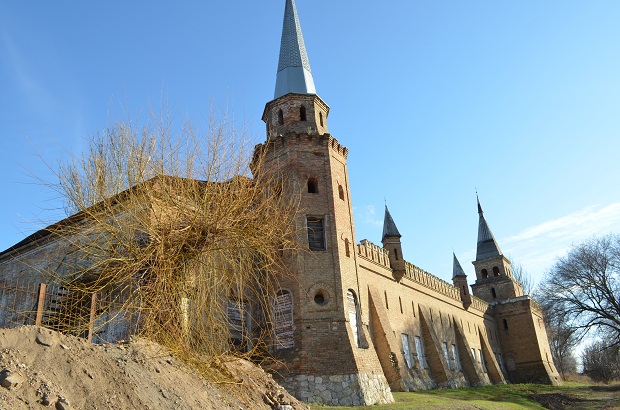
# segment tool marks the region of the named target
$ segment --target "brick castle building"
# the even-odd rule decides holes
[[[328,132],[329,107],[316,93],[294,0],[287,0],[286,5],[274,99],[266,104],[263,117],[267,130],[267,141],[255,149],[267,151],[267,167],[273,171],[284,173],[303,189],[297,223],[308,234],[299,239],[307,244],[311,253],[300,255],[294,262],[295,278],[285,279],[280,295],[280,317],[284,322],[275,331],[275,354],[287,365],[277,370],[283,384],[296,396],[306,401],[340,405],[386,403],[392,401],[391,391],[470,386],[511,382],[558,383],[560,379],[553,363],[540,308],[513,278],[510,262],[502,253],[488,225],[478,201],[479,223],[477,253],[474,263],[476,277],[470,292],[467,277],[455,255],[452,285],[406,261],[401,248],[401,236],[386,206],[381,246],[365,240],[356,242],[347,165],[348,150]]]
[[[275,320],[272,352],[283,364],[271,369],[289,391],[304,401],[337,405],[363,405],[393,402],[391,391],[409,391],[442,387],[461,387],[514,382],[559,383],[560,379],[553,363],[540,308],[513,278],[510,262],[502,253],[488,225],[478,201],[479,222],[477,252],[474,264],[476,277],[472,287],[455,255],[452,283],[446,282],[406,261],[402,251],[401,236],[386,206],[381,246],[364,240],[358,243],[355,234],[347,162],[348,150],[328,132],[329,107],[316,93],[294,0],[286,0],[282,38],[274,99],[266,104],[263,116],[267,131],[266,141],[256,147],[257,153],[263,154],[267,172],[284,173],[295,186],[303,187],[296,222],[303,234],[297,239],[310,250],[295,256],[290,265],[295,276],[282,279],[274,314]],[[0,272],[2,279],[30,275],[34,284],[38,272],[44,271],[43,262],[57,245],[47,230],[41,230],[0,254]],[[23,309],[31,309],[32,302],[24,298]],[[121,327],[111,322],[106,330]],[[21,324],[8,319],[6,326]],[[6,311],[4,292],[0,303]]]

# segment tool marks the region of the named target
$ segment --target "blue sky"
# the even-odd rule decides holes
[[[569,246],[597,234],[620,231],[620,192],[618,188],[620,137],[620,1],[607,1],[395,1],[372,2],[296,0],[318,94],[330,105],[329,131],[349,149],[349,168],[357,238],[380,242],[384,197],[403,237],[404,255],[409,261],[448,281],[451,277],[453,249],[472,281],[478,221],[475,194],[477,188],[488,222],[503,252],[538,279]],[[145,116],[166,100],[176,115],[204,121],[212,105],[246,123],[258,143],[264,138],[264,126],[260,119],[265,103],[273,97],[284,0],[257,2],[142,1],[128,2],[0,2],[0,184],[4,198],[0,203],[0,249],[5,249],[40,227],[63,216],[61,201],[32,177],[51,178],[39,155],[52,165],[82,148],[82,137],[98,132],[119,118]]]

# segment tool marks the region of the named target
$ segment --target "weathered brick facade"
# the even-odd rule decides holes
[[[509,260],[500,255],[474,261],[477,278],[470,295],[465,276],[456,276],[452,285],[404,261],[398,231],[384,227],[383,248],[365,240],[354,246],[356,242],[346,160],[349,151],[328,133],[326,118],[329,110],[319,96],[290,93],[267,104],[263,117],[268,129],[267,142],[256,147],[257,153],[266,151],[266,169],[289,178],[292,196],[301,189],[301,210],[297,217],[299,241],[309,244],[310,253],[301,253],[293,263],[296,277],[284,280],[284,287],[291,293],[294,306],[294,331],[293,346],[273,351],[286,365],[277,371],[286,387],[303,400],[332,404],[363,404],[384,403],[391,400],[387,385],[391,391],[415,390],[439,387],[458,387],[522,381],[557,383],[560,378],[550,358],[548,342],[537,304],[523,293],[520,285],[513,280]],[[324,242],[317,250],[312,225],[319,219],[324,229]],[[495,251],[495,239],[486,245],[484,257]],[[373,384],[358,382],[371,375]],[[317,111],[325,114],[320,125]]]
[[[280,296],[292,323],[275,329],[273,354],[282,361],[283,367],[272,369],[290,391],[302,400],[333,405],[366,405],[393,401],[391,391],[410,391],[442,387],[460,387],[512,382],[560,383],[559,376],[553,364],[540,308],[513,279],[509,260],[501,254],[479,207],[480,219],[477,256],[475,262],[476,280],[470,292],[466,276],[455,257],[455,273],[452,285],[406,261],[402,251],[400,235],[388,211],[381,247],[365,240],[357,242],[354,227],[347,160],[348,150],[328,132],[329,107],[315,94],[306,53],[293,0],[287,0],[282,45],[291,49],[291,56],[281,51],[279,76],[275,99],[266,105],[263,116],[267,132],[265,144],[257,145],[255,158],[266,160],[265,171],[286,176],[289,190],[283,194],[300,196],[300,210],[296,218],[298,240],[310,249],[291,258],[292,277],[283,278]],[[52,260],[47,253],[63,245],[32,238],[28,243],[0,254],[0,271],[4,277],[24,276],[24,269],[30,269],[31,280],[37,282],[37,272],[47,269],[41,263]]]

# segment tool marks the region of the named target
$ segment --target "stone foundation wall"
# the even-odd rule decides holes
[[[284,387],[295,397],[305,402],[337,406],[348,406],[365,405],[386,404],[395,402],[384,374],[344,374],[346,375],[313,376],[300,375],[284,379],[279,383]]]

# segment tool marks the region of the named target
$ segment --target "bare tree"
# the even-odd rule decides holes
[[[541,300],[550,305],[557,316],[568,327],[574,330],[578,338],[593,332],[605,337],[611,346],[620,345],[620,236],[611,234],[606,236],[593,238],[572,248],[567,255],[559,259],[546,275],[540,287]]]
[[[283,190],[294,193],[283,175],[274,175],[264,168],[260,153],[251,156],[245,135],[236,133],[224,117],[220,122],[213,117],[205,132],[198,131],[189,121],[177,126],[166,118],[153,118],[152,122],[139,126],[130,122],[120,122],[110,129],[89,139],[85,153],[71,158],[57,168],[58,183],[52,186],[68,200],[68,209],[78,213],[51,228],[62,243],[62,268],[48,273],[72,295],[82,295],[85,301],[93,294],[103,295],[116,302],[114,310],[99,311],[96,323],[102,324],[128,316],[139,318],[139,333],[168,347],[188,361],[198,363],[204,355],[213,357],[230,350],[233,343],[246,352],[264,344],[271,330],[263,324],[269,323],[280,276],[288,274],[286,259],[298,250],[294,221],[298,198],[294,195],[280,195]],[[74,328],[68,330],[79,334],[87,324],[79,297],[73,308],[65,308],[65,316],[74,315],[83,320],[67,320]],[[250,157],[254,177],[250,178]],[[258,315],[264,319],[259,322],[254,320]]]
[[[620,346],[615,346],[609,347],[611,341],[598,341],[592,343],[585,348],[582,354],[582,361],[584,369],[584,373],[591,377],[595,381],[606,383],[620,379]]]
[[[522,287],[525,294],[530,295],[533,290],[533,280],[531,276],[523,267],[519,262],[511,262],[511,268],[513,279],[517,281]]]

